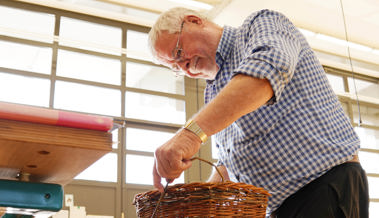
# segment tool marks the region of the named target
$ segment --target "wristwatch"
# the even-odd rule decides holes
[[[207,136],[194,120],[190,119],[191,120],[188,120],[184,126],[184,128],[194,133],[195,134],[201,139],[202,143],[204,143],[206,142],[208,137]]]

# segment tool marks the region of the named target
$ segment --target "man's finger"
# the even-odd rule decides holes
[[[155,160],[155,164],[157,164],[153,167],[156,169],[157,174],[161,177],[165,178],[169,178],[170,174],[169,176],[168,172],[170,170],[170,166],[168,162],[166,161],[168,160],[162,159],[164,160],[157,158]]]
[[[154,161],[153,174],[153,181],[154,187],[158,189],[161,192],[165,191],[164,190],[164,188],[162,184],[161,183],[161,176],[158,174],[155,162]]]

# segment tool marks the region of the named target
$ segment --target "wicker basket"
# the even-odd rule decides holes
[[[167,187],[162,194],[157,190],[141,193],[136,195],[133,203],[136,207],[137,216],[140,217],[224,217],[265,217],[268,198],[270,194],[262,188],[258,188],[254,186],[243,183],[236,183],[228,181],[217,183],[201,183],[179,184]]]

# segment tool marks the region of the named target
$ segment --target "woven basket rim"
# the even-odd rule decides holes
[[[180,192],[191,194],[189,193],[194,192],[201,190],[219,190],[229,192],[245,192],[249,193],[253,192],[259,194],[265,195],[269,197],[271,195],[268,191],[263,188],[248,184],[239,182],[225,181],[227,182],[219,182],[215,183],[205,182],[181,183],[173,185],[167,187],[166,196],[172,194]],[[138,200],[145,198],[149,198],[152,200],[158,200],[161,194],[158,190],[153,190],[137,194],[136,193],[133,204],[134,206]]]

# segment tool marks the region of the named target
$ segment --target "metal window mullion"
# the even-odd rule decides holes
[[[366,124],[361,124],[361,127],[374,130],[379,130],[379,126],[370,125]]]
[[[120,60],[121,55],[121,51],[119,55],[112,54],[101,52],[85,49],[74,47],[73,47],[66,45],[58,45],[58,47],[59,49],[68,51],[73,52],[90,55],[96,56],[103,57],[107,58]]]
[[[333,67],[323,65],[323,69],[324,68],[326,72],[336,75],[344,76],[348,77],[352,77],[352,73],[350,70],[346,70],[340,69]],[[373,82],[375,83],[379,81],[379,78],[377,77],[366,75],[358,72],[354,72],[354,76],[357,80],[358,79],[364,80],[369,82]]]
[[[120,215],[125,213],[123,212],[126,211],[126,204],[124,204],[125,199],[124,198],[124,193],[126,193],[126,153],[126,127],[124,126],[121,130],[119,136],[121,136],[119,149],[119,153],[118,153],[120,161],[119,162],[120,164],[119,169],[120,177],[119,181],[120,185],[118,187],[120,195],[117,201],[121,203],[116,208],[117,212],[115,213],[118,214],[119,212],[119,217],[123,217]],[[121,116],[125,118],[125,91],[124,86],[125,88],[126,68],[126,55],[122,52],[120,61],[121,63],[121,67],[120,71],[121,71],[120,77],[121,83],[120,89],[121,95]],[[122,39],[121,46],[122,48],[126,48],[126,28],[121,26],[121,35],[122,33],[121,41]]]
[[[52,51],[53,49],[52,53],[50,81],[50,92],[49,107],[52,108],[54,107],[55,93],[55,89],[57,68],[57,64],[58,48],[58,42],[56,41],[53,42]],[[54,35],[59,35],[61,17],[59,15],[55,14],[55,20],[54,31]]]
[[[123,196],[123,185],[125,174],[125,167],[124,169],[125,164],[125,160],[123,156],[124,144],[125,144],[124,135],[124,127],[123,127],[118,130],[118,141],[119,141],[117,149],[117,180],[115,198],[116,198],[115,213],[116,217],[121,217],[121,214],[123,210],[124,205]]]
[[[163,131],[175,132],[182,126],[181,124],[165,123],[147,120],[136,119],[132,118],[118,117],[113,117],[116,121],[121,122],[125,122],[127,127],[130,125],[137,125],[146,126],[146,128],[155,128],[155,130],[159,130],[156,128],[163,129],[165,130]],[[143,127],[136,127],[139,128],[145,128]]]
[[[149,130],[158,131],[169,132],[174,133],[178,131],[178,129],[182,127],[181,125],[177,124],[173,124],[159,123],[155,122],[153,123],[149,121],[149,122],[140,121],[129,119],[125,119],[126,123],[126,128],[135,128]]]
[[[379,154],[379,149],[374,149],[364,148],[360,148],[360,151],[366,152]]]
[[[109,84],[107,83],[103,83],[92,81],[80,79],[73,78],[60,76],[55,76],[55,79],[61,81],[69,82],[86,85],[90,85],[98,87],[114,89],[116,89],[120,90],[120,85]]]
[[[125,155],[134,155],[143,156],[154,157],[154,152],[150,152],[142,151],[133,150],[125,149]]]
[[[348,77],[346,76],[342,76],[343,80],[344,90],[347,94],[348,93],[350,92],[350,88],[348,84]]]
[[[82,180],[74,179],[67,185],[72,185],[70,184],[76,185],[92,187],[102,187],[115,188],[116,184],[112,182],[107,182],[91,180]]]
[[[126,57],[127,61],[130,62],[142,64],[149,65],[157,67],[164,67],[161,65],[159,65],[147,60],[139,59],[131,57]]]
[[[365,174],[369,177],[372,177],[379,178],[379,174],[375,173],[367,173]]]
[[[186,100],[186,99],[185,95],[175,94],[163,92],[156,91],[144,89],[131,87],[123,87],[124,91],[133,92],[143,94],[147,94],[156,96],[165,97],[171,98],[179,100]]]
[[[49,74],[45,74],[33,72],[29,71],[13,69],[10,68],[0,67],[0,71],[5,73],[9,73],[9,74],[25,76],[39,78],[46,79],[50,79],[50,75]]]
[[[0,36],[0,40],[22,44],[34,46],[45,47],[49,47],[51,48],[54,42],[50,43],[50,42],[37,41],[35,40],[19,38],[11,36],[1,35]]]
[[[184,94],[185,100],[185,104],[186,120],[190,119],[193,115],[197,113],[199,109],[198,100],[198,82],[194,79],[186,77],[184,78],[185,88],[185,96]],[[200,161],[196,161],[192,163],[192,167],[185,171],[184,174],[185,182],[196,181],[200,181],[201,179],[201,164],[198,162]],[[200,156],[201,156],[201,152],[200,151],[196,154]]]

